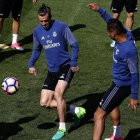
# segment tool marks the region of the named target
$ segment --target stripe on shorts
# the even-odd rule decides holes
[[[117,87],[116,85],[112,90],[109,95],[106,99],[102,106],[103,109],[105,110],[109,104],[112,99],[115,95],[119,89],[118,85]]]
[[[66,76],[65,81],[69,82],[71,75],[71,70],[70,68]]]

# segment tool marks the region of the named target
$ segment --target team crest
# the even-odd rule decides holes
[[[55,32],[53,32],[53,37],[56,37],[57,35],[57,33]]]
[[[119,49],[116,49],[116,55],[118,55],[119,51]]]

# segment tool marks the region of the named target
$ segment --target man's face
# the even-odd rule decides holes
[[[116,33],[114,32],[107,31],[109,36],[111,39],[115,40],[115,37]]]
[[[47,14],[43,16],[38,15],[39,20],[41,25],[46,29],[49,27],[50,20],[48,14]]]

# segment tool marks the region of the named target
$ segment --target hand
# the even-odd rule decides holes
[[[139,104],[138,100],[131,99],[129,104],[128,105],[132,110],[136,112],[137,108]]]
[[[32,0],[33,3],[37,2],[37,0]]]
[[[75,67],[71,67],[72,72],[78,72],[79,71],[79,67],[77,66]]]
[[[99,9],[99,5],[95,3],[91,3],[87,5],[87,7],[94,11],[98,11]]]
[[[35,77],[36,75],[36,69],[34,67],[30,67],[28,71],[29,73],[34,75]]]

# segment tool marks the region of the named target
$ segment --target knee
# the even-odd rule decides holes
[[[100,112],[97,110],[94,114],[94,121],[103,120],[104,120],[106,115],[105,114],[104,112]]]
[[[4,18],[0,18],[0,23],[3,23],[4,22]]]
[[[120,13],[113,13],[113,18],[118,19],[119,19],[120,15]]]
[[[127,13],[127,18],[129,18],[133,19],[134,17],[134,13]]]
[[[19,24],[20,20],[20,17],[13,17],[14,22],[18,22]]]
[[[61,100],[62,98],[62,94],[59,93],[61,92],[55,92],[54,94],[54,98],[57,100]]]
[[[49,108],[50,107],[50,103],[49,102],[44,100],[40,100],[40,106],[42,107]]]

